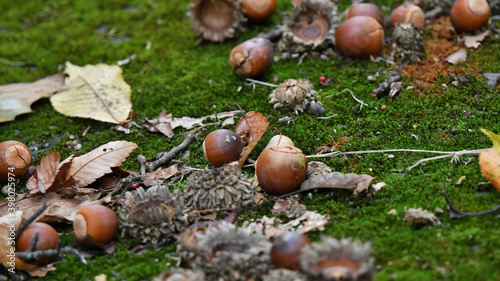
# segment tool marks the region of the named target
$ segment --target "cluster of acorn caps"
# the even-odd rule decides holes
[[[101,205],[90,205],[83,208],[76,213],[73,223],[74,232],[79,242],[86,246],[94,248],[103,248],[113,240],[118,230],[118,219],[116,213],[108,207]],[[0,143],[0,182],[11,182],[24,175],[32,164],[32,155],[27,146],[20,142],[11,140]],[[48,224],[41,222],[34,222],[27,226],[16,240],[16,250],[20,252],[27,251],[30,247],[32,241],[36,233],[38,233],[38,239],[33,251],[41,251],[45,250],[56,249],[59,240],[59,236],[56,230]],[[36,260],[31,262],[38,265],[48,264],[54,260],[49,259]]]
[[[335,31],[335,46],[338,52],[350,58],[362,58],[381,53],[384,43],[384,32],[385,18],[380,8],[374,4],[368,3],[360,3],[350,7],[344,22],[339,25]],[[231,51],[229,59],[232,67],[236,74],[242,77],[256,77],[262,75],[271,65],[274,58],[273,45],[270,40],[262,38],[253,38],[238,45]],[[450,21],[457,32],[474,32],[487,24],[491,14],[490,8],[486,0],[457,0],[450,10]],[[406,3],[394,9],[389,18],[390,27],[394,28],[398,23],[409,22],[417,28],[423,28],[425,24],[425,14],[419,6],[411,3]]]

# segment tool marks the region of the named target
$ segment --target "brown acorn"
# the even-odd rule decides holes
[[[383,27],[385,20],[385,19],[384,15],[381,10],[377,5],[369,3],[359,3],[351,6],[348,11],[346,18],[351,18],[355,16],[368,16],[372,17],[378,21]]]
[[[384,39],[384,33],[383,28],[376,19],[366,16],[357,16],[348,19],[338,27],[335,34],[336,46],[337,50],[348,57],[355,58],[361,58],[380,53],[382,50]]]
[[[20,142],[11,140],[0,143],[0,182],[5,182],[9,181],[9,178],[17,179],[26,173],[28,169],[32,164],[32,155],[30,151],[27,146]]]
[[[489,6],[486,0],[458,0],[452,7],[450,14],[450,19],[453,26],[457,32],[472,32],[477,30],[486,25],[491,15],[491,11]]]
[[[421,8],[418,6],[410,3],[406,3],[395,8],[390,16],[390,23],[391,27],[395,27],[396,23],[403,22],[411,22],[415,27],[419,28],[423,28],[425,24],[425,15]]]
[[[273,13],[275,9],[276,5],[276,0],[242,0],[242,6],[246,15],[250,20],[259,22],[265,20],[270,17]]]
[[[263,38],[254,38],[237,45],[231,52],[229,58],[232,67],[236,74],[242,77],[255,77],[259,76],[269,69],[273,61],[274,55],[272,44],[270,40]]]

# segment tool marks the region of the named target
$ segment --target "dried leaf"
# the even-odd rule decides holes
[[[58,166],[60,159],[60,154],[56,151],[51,153],[49,152],[46,156],[42,158],[40,164],[36,168],[36,177],[34,176],[31,177],[28,182],[27,187],[29,189],[31,194],[38,193],[40,192],[44,193],[48,191],[55,185],[54,183],[58,170]]]
[[[141,180],[143,180],[143,184],[147,186],[153,186],[166,180],[170,178],[176,174],[181,170],[181,165],[177,164],[175,164],[167,168],[154,171],[146,173],[146,176]],[[141,174],[139,172],[131,171],[127,171],[131,174],[136,176],[140,176]]]
[[[29,264],[25,263],[21,260],[15,254],[15,245],[11,241],[9,244],[9,237],[13,237],[15,232],[18,228],[22,221],[23,212],[18,210],[14,212],[7,213],[8,206],[4,208],[5,213],[0,218],[0,253],[2,253],[0,256],[0,263],[4,265],[6,269],[14,268],[15,270],[30,269],[36,268],[36,266]],[[14,261],[11,260],[12,255],[14,255]]]
[[[189,117],[185,116],[181,118],[173,118],[172,114],[166,114],[165,109],[161,113],[159,118],[146,120],[151,124],[159,131],[168,137],[172,137],[174,134],[173,130],[178,127],[182,127],[188,130],[198,126],[202,125],[205,120],[210,119],[220,120],[225,119],[222,124],[231,124],[231,121],[226,121],[241,112],[239,111],[232,111],[224,112],[216,114],[209,115],[197,118]]]
[[[496,88],[500,83],[500,73],[483,73],[483,75],[487,80],[488,78],[488,87],[489,85],[492,89],[496,89]]]
[[[446,57],[445,60],[447,62],[454,65],[460,62],[465,62],[467,59],[467,55],[468,57],[467,51],[464,49],[459,49]]]
[[[121,68],[115,65],[111,66],[103,64],[93,65],[87,65],[83,67],[76,66],[67,61],[65,73],[69,75],[65,82],[64,89],[50,98],[51,103],[56,110],[62,114],[69,116],[95,119],[100,121],[118,124],[126,120],[130,113],[132,108],[131,99],[131,87],[123,80]]]
[[[248,145],[243,149],[238,165],[241,168],[250,154],[253,149],[261,138],[267,129],[269,125],[268,119],[262,115],[264,114],[254,111],[250,111],[243,117],[238,121],[236,128],[236,134],[240,136]]]
[[[333,172],[326,175],[319,175],[313,176],[303,182],[301,186],[300,190],[307,190],[319,188],[330,188],[345,189],[352,190],[355,195],[368,190],[371,182],[374,178],[368,175],[364,174],[359,175],[350,173],[348,174],[343,174],[339,172]]]
[[[306,211],[303,215],[296,219],[292,220],[287,223],[281,225],[281,220],[275,217],[271,218],[265,216],[247,225],[250,230],[257,232],[262,233],[269,238],[281,235],[287,232],[294,231],[301,233],[306,233],[314,230],[318,230],[322,231],[327,223],[329,219],[329,215],[322,215],[316,212],[312,211]]]
[[[17,83],[4,85],[0,86],[0,122],[12,121],[16,116],[24,113],[28,113],[32,111],[30,107],[32,103],[42,98],[50,97],[53,93],[62,89],[64,82],[64,74],[56,74],[51,76],[41,79],[31,83]]]
[[[64,186],[68,186],[67,181],[71,181],[74,180],[75,187],[85,187],[104,175],[112,172],[111,168],[119,166],[137,146],[135,143],[124,141],[115,141],[102,145],[88,153],[73,159],[67,173],[66,174]]]
[[[490,35],[491,31],[489,29],[484,32],[480,34],[473,36],[464,36],[465,41],[464,43],[467,48],[472,48],[476,49],[480,46],[482,41],[489,35]]]

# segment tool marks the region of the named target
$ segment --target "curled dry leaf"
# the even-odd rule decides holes
[[[189,117],[185,116],[181,118],[174,118],[170,112],[168,115],[165,109],[160,113],[160,117],[155,119],[146,119],[150,124],[154,126],[154,128],[162,133],[169,138],[175,135],[173,131],[175,128],[182,127],[189,130],[197,126],[201,126],[205,120],[210,119],[220,120],[224,119],[223,124],[232,124],[231,119],[237,114],[241,111],[231,111],[214,114],[201,117],[197,118]]]
[[[42,158],[40,164],[36,168],[36,175],[31,177],[28,182],[27,187],[30,191],[31,194],[37,193],[41,192],[44,193],[48,191],[55,185],[56,175],[59,171],[58,166],[60,159],[60,154],[56,151],[51,153],[49,152],[46,156]]]
[[[238,165],[241,168],[253,149],[264,134],[268,127],[269,123],[262,113],[251,111],[241,117],[236,126],[236,134],[242,138],[248,145],[243,149]]]
[[[137,146],[135,143],[124,141],[114,141],[103,145],[81,156],[73,158],[73,159],[64,179],[64,186],[73,185],[77,187],[85,187],[104,175],[113,172],[111,168],[119,166]]]
[[[180,164],[175,164],[167,168],[154,171],[151,172],[147,172],[145,177],[142,179],[142,183],[146,186],[152,186],[157,185],[165,180],[166,180],[177,174],[179,171],[183,176],[184,174],[184,169],[182,165]],[[139,172],[131,171],[127,171],[131,174],[135,176],[140,176],[141,174]]]
[[[491,31],[489,29],[484,32],[480,34],[472,36],[464,36],[464,43],[467,48],[472,48],[476,49],[480,46],[482,41],[489,35],[490,35]]]
[[[500,135],[494,134],[493,132],[483,129],[480,130],[487,135],[493,143],[493,148],[491,148],[481,152],[479,156],[479,161],[481,168],[482,175],[489,180],[496,189],[500,192]]]
[[[117,124],[125,122],[129,115],[132,107],[131,98],[131,87],[124,81],[121,68],[116,65],[96,64],[98,65],[87,65],[83,67],[73,65],[67,61],[65,72],[69,77],[65,80],[64,90],[54,95],[50,99],[51,103],[56,110],[60,113],[69,116],[87,118]]]
[[[368,191],[371,182],[374,178],[371,176],[364,174],[359,175],[350,173],[348,174],[343,174],[339,172],[333,172],[326,175],[316,175],[311,177],[303,182],[300,189],[301,191],[305,190],[309,190],[319,188],[326,188],[345,189],[352,190],[355,195],[356,195],[364,191]]]
[[[32,111],[30,107],[32,103],[42,98],[50,97],[53,93],[62,89],[64,82],[64,75],[61,73],[46,77],[31,83],[17,83],[4,85],[0,86],[0,122],[12,121],[16,116],[24,113],[28,113]]]

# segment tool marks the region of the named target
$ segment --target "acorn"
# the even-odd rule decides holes
[[[113,240],[118,230],[118,221],[116,213],[108,207],[101,205],[89,205],[77,212],[73,222],[74,231],[78,241],[87,246],[97,248],[102,248]]]
[[[244,11],[248,19],[256,22],[263,21],[270,17],[273,13],[275,9],[276,5],[276,0],[242,0],[242,6]]]
[[[376,19],[366,16],[357,16],[348,19],[338,27],[335,34],[336,46],[337,50],[348,57],[355,58],[361,58],[380,53],[382,50],[384,39],[384,33],[383,28]]]
[[[22,143],[17,141],[10,140],[0,143],[0,182],[8,182],[10,177],[16,179],[24,175],[28,169],[32,164],[32,155],[30,151],[27,146]]]
[[[486,0],[458,0],[452,7],[450,13],[450,19],[453,26],[457,32],[472,32],[477,30],[486,25],[491,15],[491,11],[489,6]]]
[[[385,21],[385,18],[383,13],[379,7],[377,5],[369,3],[359,3],[351,6],[348,11],[346,18],[351,18],[355,16],[369,16],[375,19],[379,22],[379,24],[383,26]]]
[[[213,166],[218,167],[230,162],[238,160],[240,157],[243,147],[240,137],[234,132],[230,130],[224,129],[220,129],[211,132],[207,136],[202,144],[203,148],[203,152],[205,159],[210,162]]]
[[[38,240],[35,247],[34,251],[40,251],[52,249],[56,249],[57,245],[59,241],[59,236],[56,230],[51,226],[45,223],[39,222],[34,222],[29,225],[19,236],[16,241],[16,251],[23,252],[28,250],[35,234],[38,232]],[[40,266],[48,264],[54,261],[54,259],[48,258],[42,258],[44,259],[32,260],[27,260],[26,262],[35,264]]]
[[[259,76],[269,69],[273,61],[274,55],[272,44],[270,40],[263,38],[254,38],[237,45],[231,52],[229,58],[232,67],[235,73],[241,77],[255,77]]]
[[[296,232],[288,232],[276,238],[276,239],[273,243],[270,254],[273,265],[277,268],[285,268],[291,270],[298,270],[300,267],[300,254],[303,247],[306,245],[312,244],[308,237],[300,233]]]
[[[411,22],[415,27],[419,28],[423,28],[425,24],[425,17],[424,13],[420,7],[416,5],[410,3],[406,3],[395,8],[390,16],[390,23],[391,27],[395,27],[396,23],[403,22]]]
[[[267,192],[271,194],[278,195],[286,194],[298,190],[305,178],[307,171],[307,160],[305,154],[298,148],[285,145],[276,145],[263,150],[255,164],[256,175],[260,186]]]

